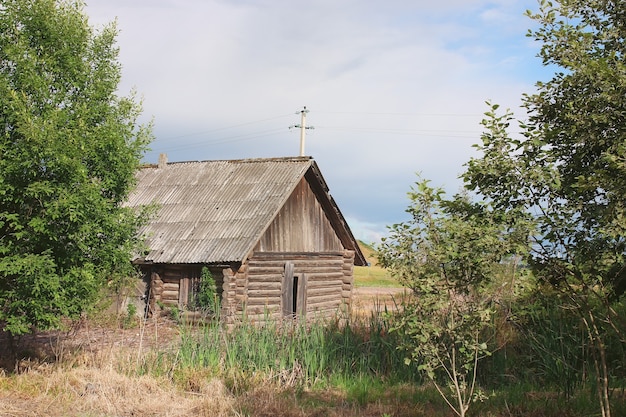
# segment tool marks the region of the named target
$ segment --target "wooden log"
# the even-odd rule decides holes
[[[265,314],[280,313],[280,306],[260,304],[252,305],[246,304],[245,309],[241,310],[243,314],[245,312],[246,316],[257,314]]]
[[[352,296],[352,292],[350,291],[342,291],[342,298],[346,299],[350,299]]]
[[[297,268],[311,270],[322,270],[326,269],[331,270],[341,270],[343,264],[339,262],[340,263],[324,262],[311,262],[300,264],[296,262],[294,264]]]
[[[341,261],[315,260],[306,261],[292,259],[288,260],[284,260],[273,263],[251,263],[248,273],[259,270],[265,273],[276,273],[284,270],[284,267],[287,262],[293,263],[295,267],[306,268],[328,267],[337,268],[342,268],[343,262]]]
[[[317,280],[313,279],[309,279],[308,284],[309,288],[314,288],[331,287],[340,288],[342,285],[342,280],[338,279],[333,279],[323,280],[318,278]]]
[[[326,282],[323,284],[313,283],[315,284],[310,284],[307,286],[308,290],[318,291],[322,291],[327,290],[331,292],[336,292],[341,291],[342,287],[342,286],[341,282],[340,282],[334,281],[336,282]]]
[[[284,263],[283,265],[271,266],[263,265],[251,266],[248,272],[248,275],[265,274],[282,274],[284,270]]]
[[[341,268],[344,262],[342,258],[313,258],[305,259],[285,258],[281,260],[270,262],[250,262],[250,270],[257,268],[265,268],[280,269],[284,268],[284,264],[289,261],[293,263],[298,268],[314,268],[322,266]]]
[[[331,297],[308,297],[307,304],[310,306],[317,306],[324,305],[327,303],[334,303],[336,304],[341,303],[342,299],[341,295],[339,293],[337,296]]]
[[[310,307],[308,309],[313,308],[313,309],[322,307],[328,304],[331,305],[338,305],[342,303],[344,299],[340,296],[337,297],[329,298],[326,297],[313,299],[308,299],[308,303],[306,304]]]
[[[179,289],[179,284],[178,282],[174,283],[169,282],[163,284],[163,289],[167,291],[178,291]]]
[[[250,283],[248,287],[248,294],[252,294],[259,291],[275,291],[280,292],[282,288],[281,283]]]
[[[299,252],[271,252],[255,252],[251,258],[251,261],[260,261],[293,260],[320,259],[343,259],[343,252],[335,251],[330,251],[325,253]]]
[[[328,301],[339,301],[343,299],[341,293],[337,293],[339,294],[315,294],[315,296],[311,297],[312,296],[307,297],[307,303],[325,302]]]
[[[248,299],[246,303],[247,309],[260,306],[266,308],[273,308],[280,309],[281,305],[280,299],[273,299],[273,300],[266,298],[255,298],[251,299]]]
[[[284,256],[279,259],[262,259],[254,258],[249,261],[249,271],[257,268],[270,269],[272,270],[284,268],[284,264],[288,261],[294,263],[294,265],[302,267],[315,267],[320,265],[339,266],[345,263],[344,259],[340,257],[316,257],[314,256],[306,258],[300,258]]]
[[[271,270],[276,269],[284,268],[285,261],[276,259],[272,260],[261,260],[257,259],[255,260],[250,260],[248,264],[248,272],[254,269],[259,268]]]
[[[245,317],[246,322],[250,323],[254,325],[261,326],[267,322],[272,323],[279,323],[282,319],[279,314],[272,314],[268,315],[262,314],[255,314]],[[235,320],[235,324],[239,321]],[[241,319],[238,320],[241,321]]]
[[[334,300],[332,301],[319,302],[315,303],[309,302],[309,311],[333,310],[336,310],[342,304],[340,300]]]
[[[249,277],[249,281],[252,282],[254,281],[259,282],[280,282],[282,277],[282,274],[276,274],[272,275],[266,274],[261,274],[257,275],[252,273]]]
[[[327,269],[329,270],[319,269],[311,270],[307,272],[308,275],[312,275],[320,277],[329,277],[327,276],[341,277],[345,276],[341,269],[337,268],[333,268],[335,269]]]
[[[178,306],[178,300],[167,299],[163,299],[161,300],[160,300],[162,304],[169,306]]]
[[[249,290],[248,293],[248,297],[249,299],[262,297],[262,298],[269,297],[278,297],[279,300],[281,295],[281,290],[282,289],[279,288],[275,289],[267,289]]]
[[[317,281],[315,282],[324,281],[336,281],[341,282],[343,279],[344,275],[341,273],[334,273],[322,274],[314,272],[307,274],[307,275],[311,281]]]
[[[341,280],[333,279],[335,280],[312,280],[308,282],[308,287],[311,288],[327,288],[325,287],[333,288],[338,289],[336,288],[341,288],[342,284],[343,284]]]
[[[314,292],[318,291],[325,292],[334,292],[341,291],[342,288],[341,283],[342,282],[338,282],[334,281],[336,282],[326,282],[321,284],[319,283],[309,283],[307,287],[308,287],[308,291],[312,291]]]
[[[320,273],[324,274],[336,272],[342,272],[342,266],[339,264],[334,265],[324,264],[300,265],[295,264],[296,271],[302,271],[310,273]]]
[[[162,299],[164,300],[169,299],[178,301],[179,294],[178,291],[166,291],[164,290],[161,294]]]

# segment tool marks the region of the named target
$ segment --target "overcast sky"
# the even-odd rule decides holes
[[[526,9],[537,10],[537,0],[314,0],[308,1],[257,0],[88,0],[86,9],[91,24],[97,27],[116,19],[123,77],[119,92],[125,96],[133,87],[143,99],[145,121],[153,119],[155,138],[146,162],[156,162],[160,153],[167,153],[170,161],[296,156],[299,152],[300,130],[288,128],[300,122],[300,110],[307,106],[307,123],[315,128],[307,131],[305,154],[315,158],[333,195],[357,238],[374,243],[386,230],[386,226],[406,219],[407,193],[417,179],[416,173],[453,193],[459,188],[463,164],[474,154],[471,145],[478,142],[487,99],[524,116],[519,110],[522,94],[532,92],[536,81],[549,79],[551,75],[536,56],[539,46],[525,35],[534,22],[523,15]]]

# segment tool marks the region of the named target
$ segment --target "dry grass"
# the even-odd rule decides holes
[[[22,361],[20,372],[10,374],[0,370],[0,416],[13,417],[48,416],[52,417],[177,416],[219,416],[344,417],[358,415],[362,417],[380,417],[386,414],[401,417],[428,415],[433,414],[416,414],[415,405],[400,400],[388,399],[361,404],[349,399],[345,391],[337,389],[302,390],[275,375],[255,378],[255,374],[225,376],[225,380],[213,377],[208,369],[187,368],[171,376],[138,375],[136,365],[137,354],[149,359],[156,351],[157,345],[146,348],[144,343],[136,339],[137,329],[90,329],[80,330],[66,340],[59,340],[54,348],[63,351],[63,361],[54,363],[37,360]],[[166,333],[175,341],[177,332],[166,330],[167,324],[160,324],[166,345]],[[144,353],[138,352],[141,345]]]
[[[396,311],[404,300],[409,296],[408,290],[401,287],[358,287],[354,289],[354,296],[352,302],[352,306],[351,313],[357,317],[367,317],[373,312]]]
[[[0,379],[0,415],[20,417],[33,416],[169,416],[234,416],[234,400],[219,379],[205,380],[194,392],[183,391],[176,387],[168,380],[145,376],[126,376],[112,369],[85,367],[66,369],[56,366],[43,366],[38,369]]]
[[[285,383],[290,375],[265,375],[256,380],[253,375],[224,375],[222,379],[215,378],[208,369],[180,369],[164,376],[140,375],[138,364],[151,361],[162,351],[177,347],[180,342],[179,327],[167,319],[148,320],[145,325],[123,330],[116,321],[100,319],[87,321],[67,332],[53,332],[27,336],[22,340],[20,353],[27,358],[19,362],[16,372],[0,371],[0,416],[19,417],[47,415],[51,417],[158,416],[345,416],[380,417],[387,414],[399,417],[413,415],[410,405],[373,403],[360,405],[346,399],[345,394],[335,391],[300,392],[293,384]],[[392,305],[392,297],[400,288],[367,288],[357,294],[354,301],[364,315],[382,303]],[[0,333],[0,362],[7,362],[7,344]]]
[[[35,355],[18,363],[18,372],[9,375],[4,370],[0,375],[0,416],[6,417],[47,416],[55,417],[68,416],[94,417],[115,416],[234,416],[234,398],[219,379],[212,379],[202,375],[186,375],[185,384],[178,384],[170,378],[138,375],[136,365],[139,359],[151,355],[158,349],[166,349],[178,340],[178,331],[175,325],[165,320],[149,320],[145,327],[130,329],[121,329],[108,326],[89,326],[87,322],[79,329],[71,333],[55,332],[33,336],[22,341],[22,351]]]

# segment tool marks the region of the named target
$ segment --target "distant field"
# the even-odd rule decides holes
[[[377,265],[377,261],[375,251],[373,247],[363,242],[359,241],[359,244],[363,253],[371,266],[357,267],[354,268],[355,285],[358,287],[401,287],[396,280],[390,276],[386,270]]]

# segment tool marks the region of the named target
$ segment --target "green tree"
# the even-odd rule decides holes
[[[488,205],[472,202],[468,195],[457,195],[451,200],[446,199],[441,189],[430,187],[427,181],[421,181],[409,194],[411,203],[407,211],[411,217],[410,221],[390,226],[390,236],[384,239],[378,249],[380,264],[391,272],[404,285],[412,289],[413,297],[405,303],[399,315],[396,330],[407,336],[407,362],[417,361],[420,369],[432,382],[450,407],[461,417],[465,416],[470,404],[482,395],[476,385],[479,358],[490,354],[485,331],[491,324],[496,294],[491,285],[502,273],[502,263],[512,259],[517,250],[525,248],[526,230],[520,225],[509,223]],[[522,238],[523,242],[516,242],[514,238]]]
[[[204,266],[201,271],[201,276],[197,285],[195,303],[196,307],[202,311],[207,315],[212,315],[216,318],[219,313],[220,304],[219,297],[217,290],[217,286],[212,274],[208,267]]]
[[[81,2],[70,0],[4,0],[0,6],[0,327],[14,337],[35,330],[57,327],[63,317],[75,318],[92,305],[105,284],[117,276],[132,273],[131,254],[138,246],[137,229],[145,216],[122,206],[134,183],[134,175],[139,166],[141,157],[151,139],[150,126],[138,125],[140,107],[132,96],[126,98],[116,95],[121,71],[115,45],[116,27],[109,25],[97,31],[90,27]]]
[[[469,188],[480,193],[500,210],[535,221],[536,227],[528,260],[537,277],[556,291],[562,306],[577,312],[587,331],[597,378],[598,395],[603,416],[610,417],[610,370],[607,365],[606,336],[611,331],[624,342],[624,324],[613,308],[626,289],[626,103],[626,41],[626,2],[610,0],[570,0],[558,2],[542,1],[538,13],[527,13],[541,25],[531,36],[542,43],[541,56],[545,65],[554,65],[560,69],[549,82],[538,83],[538,92],[524,97],[529,119],[520,125],[524,137],[520,139],[511,138],[507,130],[514,117],[508,112],[498,117],[493,107],[484,123],[491,133],[483,136],[482,157],[470,161],[464,178]]]

